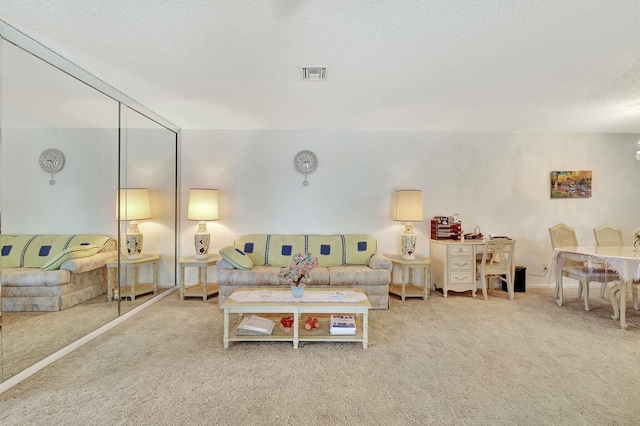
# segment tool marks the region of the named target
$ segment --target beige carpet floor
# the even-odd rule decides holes
[[[629,310],[630,329],[622,332],[611,318],[608,300],[592,297],[592,312],[585,312],[572,289],[568,291],[568,306],[557,307],[550,289],[531,289],[510,301],[502,291],[491,291],[488,302],[465,293],[446,297],[434,292],[428,301],[391,299],[391,309],[370,313],[370,347],[365,350],[355,343],[306,343],[296,350],[289,343],[236,343],[226,350],[222,349],[222,317],[215,297],[206,303],[195,299],[181,302],[175,292],[130,320],[0,395],[0,425],[295,425],[407,425],[640,425],[640,313]]]
[[[2,316],[2,378],[5,380],[102,326],[117,317],[118,311],[117,301],[107,302],[106,295],[102,295],[70,308],[55,312],[4,312]],[[127,312],[152,298],[153,294],[138,296],[134,301],[123,299],[121,309],[123,313]]]

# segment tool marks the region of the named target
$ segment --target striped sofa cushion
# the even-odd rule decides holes
[[[304,252],[306,247],[306,236],[302,235],[284,235],[270,234],[268,237],[267,250],[266,257],[268,265],[282,267],[289,265],[292,260],[294,255],[300,252]]]
[[[339,266],[343,265],[344,251],[344,235],[310,235],[306,238],[308,239],[307,248],[309,252],[315,255],[318,260],[318,266],[324,267]]]
[[[234,242],[234,246],[249,256],[256,267],[265,265],[283,267],[289,264],[295,254],[302,251],[314,254],[318,260],[319,266],[324,267],[351,265],[367,265],[371,257],[377,250],[377,242],[375,238],[369,235],[355,234],[319,235],[250,234],[237,237]]]
[[[104,247],[108,242],[112,240],[109,236],[93,234],[79,234],[57,235],[52,234],[48,235],[2,235],[2,247],[1,251],[3,268],[9,268],[30,267],[41,268],[54,260],[59,258],[59,254],[72,247],[93,246],[98,247],[98,251]]]
[[[247,235],[238,236],[234,241],[234,246],[236,247],[248,256],[253,262],[253,264],[261,266],[267,263],[266,257],[267,247],[267,234],[251,234]]]
[[[372,255],[376,253],[377,249],[377,242],[374,237],[367,235],[348,234],[344,235],[345,257],[343,263],[345,265],[367,265]]]

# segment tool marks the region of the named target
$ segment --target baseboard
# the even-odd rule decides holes
[[[126,313],[113,320],[74,342],[70,344],[4,381],[0,385],[0,394],[21,382],[47,366],[63,357],[78,348],[110,330],[139,313],[173,292],[179,289],[175,286]]]

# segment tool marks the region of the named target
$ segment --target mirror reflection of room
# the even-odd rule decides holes
[[[103,290],[106,286],[105,261],[115,254],[117,228],[109,216],[105,195],[117,182],[118,103],[3,39],[2,44],[2,120],[3,127],[2,162],[2,247],[3,378],[7,379],[32,364],[116,317],[117,308],[106,303]]]
[[[175,284],[175,264],[176,132],[168,129],[17,46],[2,39],[2,128],[3,138],[0,171],[2,179],[1,205],[7,207],[2,210],[2,281],[0,285],[0,341],[1,379],[6,380],[116,318],[119,314],[143,303]],[[139,226],[145,233],[145,252],[157,254],[157,273],[142,267],[136,277],[141,282],[156,282],[157,288],[136,298],[108,298],[108,264],[115,264],[116,279],[111,284],[118,292],[130,285],[133,269],[119,262],[117,254],[126,239],[126,221],[119,222],[116,212],[118,187],[127,187],[129,179],[148,188],[152,218]]]
[[[126,312],[152,296],[160,293],[175,284],[175,223],[176,217],[175,202],[176,180],[176,135],[147,117],[128,107],[121,106],[121,129],[120,222],[121,252],[120,265],[121,269],[120,276],[121,287],[118,296],[121,301],[121,312]],[[132,225],[135,221],[136,235],[132,237]],[[115,261],[110,267],[115,267]]]

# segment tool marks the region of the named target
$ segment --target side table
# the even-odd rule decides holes
[[[114,291],[117,287],[117,274],[118,258],[112,258],[106,262],[108,279],[107,300],[110,301],[123,297],[128,297],[133,301],[136,296],[149,293],[157,294],[158,286],[158,269],[160,256],[157,254],[144,254],[141,258],[135,259],[128,259],[126,255],[120,256],[120,265],[129,268],[129,276],[127,285],[120,286],[120,292]],[[138,267],[143,265],[151,265],[153,272],[153,283],[137,283],[137,277]]]
[[[409,297],[422,297],[426,302],[430,289],[431,259],[421,256],[415,256],[416,260],[410,260],[404,259],[399,255],[387,255],[394,267],[401,267],[402,275],[402,280],[401,284],[395,284],[391,283],[389,289],[389,293],[400,296],[402,301]],[[416,286],[413,281],[413,267],[422,267],[424,271],[424,275],[423,279],[424,287]]]
[[[207,300],[208,296],[218,294],[219,288],[216,283],[208,283],[207,272],[208,267],[216,264],[221,258],[219,255],[212,255],[203,259],[198,259],[192,256],[190,257],[179,257],[178,261],[180,272],[180,299],[183,301],[185,297],[202,297],[203,301]],[[185,281],[185,268],[194,267],[198,268],[199,273],[198,274],[199,279],[197,284],[186,286]]]

